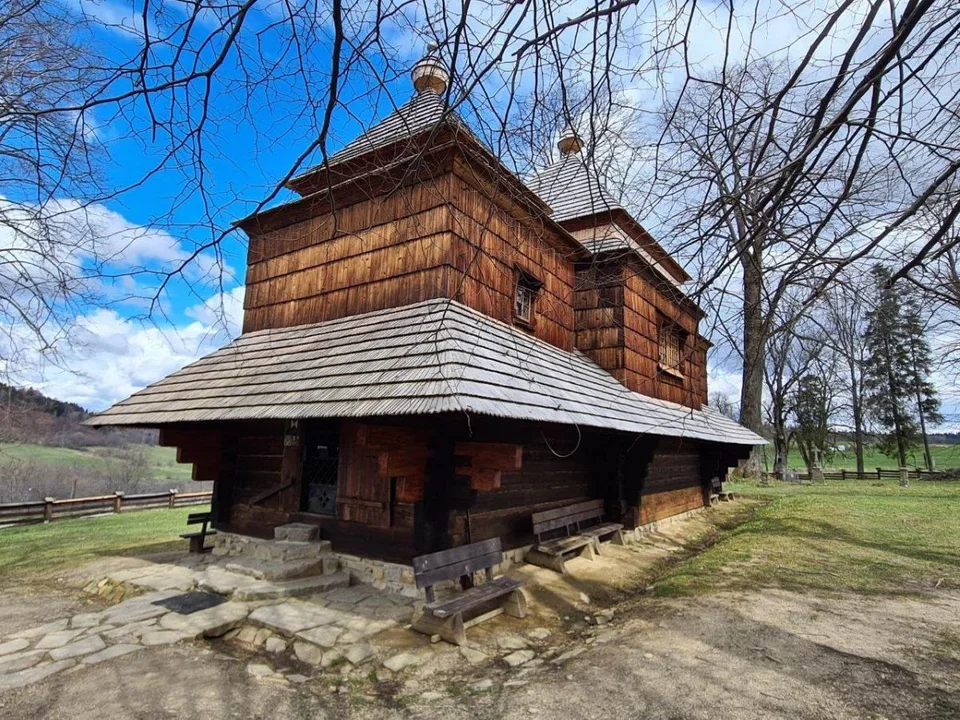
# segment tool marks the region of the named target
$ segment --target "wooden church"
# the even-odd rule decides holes
[[[243,332],[235,341],[95,416],[94,425],[157,427],[163,445],[176,446],[180,462],[192,463],[194,480],[214,480],[213,519],[217,529],[265,537],[286,522],[314,523],[336,551],[407,564],[416,555],[496,537],[509,549],[532,544],[531,514],[580,501],[603,500],[607,517],[631,528],[706,505],[710,485],[763,440],[707,406],[706,355],[710,342],[697,331],[703,313],[682,289],[689,275],[610,194],[587,162],[576,133],[566,128],[559,144],[560,160],[527,181],[512,173],[446,104],[448,71],[430,54],[413,69],[414,97],[324,163],[288,182],[300,198],[245,219],[239,225],[249,236]]]

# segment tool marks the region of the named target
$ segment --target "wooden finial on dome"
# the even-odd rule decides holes
[[[579,136],[570,124],[567,124],[562,131],[558,144],[558,148],[563,155],[567,155],[579,153],[582,148],[582,142]]]
[[[449,81],[449,74],[447,69],[436,53],[437,45],[431,42],[427,47],[427,54],[413,66],[411,75],[415,89],[418,93],[431,92],[442,94],[446,91]]]

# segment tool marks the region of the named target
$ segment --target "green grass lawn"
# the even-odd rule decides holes
[[[6,459],[21,460],[49,465],[70,466],[95,471],[108,472],[112,465],[121,462],[118,458],[109,456],[113,448],[95,447],[76,449],[25,443],[0,443],[0,461]],[[188,464],[180,464],[176,462],[176,448],[153,446],[143,446],[148,461],[151,475],[156,480],[187,481],[191,479],[192,466]]]
[[[950,445],[932,445],[931,452],[937,469],[947,469],[960,468],[960,443]],[[865,471],[872,471],[879,467],[892,470],[897,468],[898,462],[882,453],[874,447],[866,447],[864,455]],[[856,470],[856,458],[852,445],[844,452],[838,452],[824,463],[825,469],[839,469]],[[798,449],[793,446],[788,457],[789,468],[805,471],[806,467]],[[908,466],[924,468],[923,448],[915,448],[908,458]],[[772,446],[766,446],[766,463],[771,471],[773,462]]]
[[[914,481],[909,488],[899,488],[896,482],[840,481],[810,486],[776,483],[766,488],[753,483],[726,483],[725,489],[768,502],[745,521],[723,531],[718,543],[670,570],[656,586],[656,593],[667,596],[725,589],[739,590],[772,588],[848,591],[871,594],[918,593],[938,587],[960,587],[960,483]]]
[[[30,581],[61,568],[74,567],[102,556],[139,555],[185,548],[187,543],[177,536],[187,530],[186,519],[188,514],[207,510],[207,506],[194,506],[184,508],[140,511],[97,517],[54,521],[50,523],[0,529],[0,581],[5,582],[17,580]]]

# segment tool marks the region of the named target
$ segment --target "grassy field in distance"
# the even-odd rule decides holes
[[[25,443],[0,443],[0,462],[8,459],[28,461],[48,465],[70,466],[91,470],[108,470],[111,464],[120,462],[119,458],[109,455],[115,448],[103,447],[93,447],[77,449]],[[176,463],[176,448],[143,445],[143,449],[153,478],[158,481],[170,480],[179,481],[187,481],[191,479],[191,465]]]
[[[960,444],[931,445],[931,452],[937,469],[949,469],[960,468]],[[869,472],[879,467],[892,470],[898,467],[897,461],[881,453],[877,448],[868,446],[865,450],[864,459],[865,470]],[[856,470],[856,458],[852,444],[843,452],[837,452],[823,463],[825,469],[839,469]],[[802,457],[797,448],[793,446],[788,457],[789,468],[805,472],[806,467]],[[921,447],[914,449],[908,457],[908,467],[924,467],[923,451]],[[765,447],[767,469],[772,470],[773,463],[772,446]]]

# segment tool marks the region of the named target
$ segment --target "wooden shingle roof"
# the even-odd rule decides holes
[[[562,222],[576,218],[590,216],[605,212],[624,209],[620,202],[611,195],[585,157],[579,153],[569,153],[531,178],[526,182],[552,209],[552,218],[558,222]]]
[[[631,392],[580,352],[566,352],[451,300],[440,299],[317,324],[249,333],[88,420],[90,425],[158,425],[177,422],[242,420],[273,418],[362,417],[459,412],[747,445],[762,443],[763,439],[709,408],[695,410]]]

